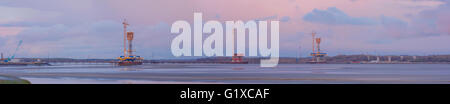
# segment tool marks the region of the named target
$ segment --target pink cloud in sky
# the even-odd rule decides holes
[[[20,27],[0,27],[0,37],[4,37],[17,35],[17,34],[25,29],[26,28]]]
[[[302,47],[301,53],[308,53],[311,47],[310,33],[315,30],[324,40],[322,47],[329,53],[333,55],[340,53],[355,53],[379,51],[388,53],[396,49],[403,50],[397,54],[414,54],[429,50],[450,54],[450,48],[441,48],[440,44],[450,44],[449,37],[450,6],[448,1],[438,0],[70,0],[66,1],[56,0],[23,0],[19,1],[13,0],[0,1],[0,27],[0,47],[4,47],[0,51],[6,52],[20,40],[24,40],[24,50],[19,53],[25,57],[45,57],[50,53],[55,57],[73,57],[82,58],[96,53],[101,58],[113,58],[120,55],[122,37],[121,22],[123,18],[127,18],[131,25],[130,29],[136,32],[136,48],[141,55],[147,57],[157,55],[163,58],[172,58],[169,48],[171,39],[177,35],[169,33],[171,23],[180,20],[193,21],[193,12],[203,12],[203,21],[218,20],[222,22],[232,20],[280,20],[280,31],[281,47],[280,52],[285,56],[296,56],[298,49],[293,47]],[[417,48],[407,44],[415,44]]]

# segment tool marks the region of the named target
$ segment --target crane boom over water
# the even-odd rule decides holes
[[[11,55],[11,59],[14,59],[16,54],[16,53],[19,49],[22,44],[22,40],[20,40],[12,56]]]
[[[16,53],[19,49],[22,44],[22,40],[20,40],[14,52],[11,57],[5,60],[4,61],[4,62],[8,62],[15,58]]]

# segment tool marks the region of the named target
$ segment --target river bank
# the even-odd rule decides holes
[[[31,84],[31,82],[27,80],[18,78],[18,77],[9,76],[5,75],[0,75],[0,84]]]

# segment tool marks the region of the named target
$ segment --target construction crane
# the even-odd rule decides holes
[[[127,26],[131,25],[127,23],[126,19],[125,18],[123,23],[122,23],[124,27],[124,39],[123,37],[124,45],[124,57],[125,57],[129,56],[127,54],[127,40],[126,42],[127,38],[127,34],[128,34],[127,30]]]
[[[4,61],[4,62],[8,62],[15,58],[16,53],[19,49],[22,44],[22,40],[20,40],[12,56],[9,58],[5,60]]]
[[[143,63],[143,58],[139,56],[134,55],[133,52],[132,44],[134,37],[134,32],[128,31],[127,30],[127,26],[129,26],[128,22],[125,19],[123,23],[124,29],[124,51],[124,55],[119,57],[118,56],[119,62],[117,64],[120,66],[125,66],[138,65],[142,65]],[[128,46],[127,44],[128,41]]]
[[[323,57],[327,56],[327,53],[322,53],[320,49],[321,38],[316,38],[316,34],[318,33],[314,32],[312,34],[312,53],[309,55],[313,56],[313,58],[311,62],[308,63],[325,63],[326,61],[320,59]]]

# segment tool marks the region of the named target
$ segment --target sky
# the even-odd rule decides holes
[[[280,21],[280,57],[289,57],[306,56],[311,52],[312,46],[311,34],[314,30],[323,41],[321,45],[322,50],[332,56],[337,55],[363,54],[382,55],[423,55],[450,54],[450,0],[445,0],[0,0],[0,51],[9,57],[14,51],[19,41],[23,40],[22,46],[17,53],[17,57],[38,57],[42,58],[51,57],[80,58],[114,58],[122,55],[123,36],[122,21],[125,17],[131,25],[129,29],[135,32],[135,40],[134,44],[137,54],[148,59],[162,59],[175,58],[171,53],[170,48],[171,40],[178,35],[170,33],[171,24],[178,20],[185,20],[193,24],[193,13],[198,12],[203,13],[203,21],[216,20],[221,22],[243,20]]]

